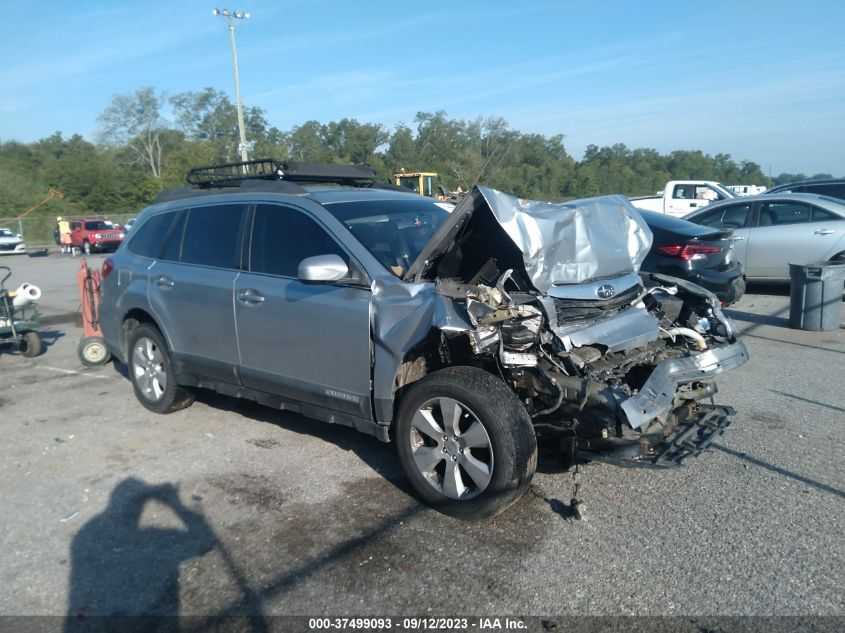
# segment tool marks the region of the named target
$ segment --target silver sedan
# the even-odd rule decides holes
[[[806,263],[834,260],[845,260],[845,201],[825,196],[809,194],[765,194],[717,202],[685,216],[684,219],[702,225],[719,228],[734,228],[735,258],[745,266],[747,278],[758,279],[789,280],[789,263]]]

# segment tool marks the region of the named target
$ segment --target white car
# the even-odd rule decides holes
[[[20,234],[16,234],[11,230],[7,228],[0,228],[0,255],[13,254],[22,254],[26,252],[26,246]]]

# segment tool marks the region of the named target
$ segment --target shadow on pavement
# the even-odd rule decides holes
[[[789,307],[787,306],[769,315],[752,313],[738,310],[731,308],[724,310],[724,313],[732,319],[742,322],[755,324],[751,327],[744,329],[742,333],[746,333],[753,330],[756,326],[765,325],[788,328],[789,326],[789,321],[788,317],[780,316],[789,313]]]
[[[791,287],[789,281],[755,281],[747,283],[746,295],[770,295],[789,296]]]
[[[220,543],[202,513],[186,507],[180,499],[176,487],[171,484],[151,485],[130,476],[113,489],[107,509],[87,522],[76,534],[71,545],[71,565],[65,632],[116,630],[144,630],[149,624],[136,616],[159,616],[155,623],[157,631],[179,631],[179,621],[174,616],[180,612],[179,565],[189,559],[203,555]],[[172,510],[183,524],[184,528],[143,527],[139,524],[145,505],[153,500]]]
[[[836,411],[845,412],[845,408],[834,405],[827,404],[820,401],[806,398],[778,390],[769,389],[770,392],[785,396],[793,399],[812,404]]]
[[[845,350],[833,349],[829,347],[824,347],[780,339],[772,338],[753,334],[749,334],[744,331],[739,334],[751,338],[769,341],[777,343],[807,348],[839,354],[845,354]]]
[[[66,336],[64,332],[60,330],[48,330],[40,329],[39,332],[40,337],[45,347],[45,351],[51,347],[57,342],[59,338]]]
[[[845,500],[845,491],[839,489],[827,484],[823,483],[774,465],[751,456],[746,453],[728,448],[720,444],[714,443],[709,447],[754,465],[787,477],[794,480],[822,491],[827,492]]]

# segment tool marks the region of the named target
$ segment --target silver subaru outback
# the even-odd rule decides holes
[[[731,422],[732,408],[713,404],[716,377],[744,363],[749,355],[714,295],[684,280],[638,273],[651,242],[649,228],[624,196],[612,196],[562,203],[525,201],[485,187],[475,187],[454,207],[389,185],[377,186],[372,170],[362,167],[253,161],[191,170],[190,187],[164,192],[139,217],[130,237],[104,265],[100,319],[109,350],[125,364],[139,402],[153,412],[168,413],[191,405],[197,386],[350,427],[396,443],[399,459],[414,489],[426,503],[453,516],[478,519],[503,511],[524,493],[535,471],[538,444],[555,447],[567,460],[594,459],[659,467],[675,466],[700,452]]]

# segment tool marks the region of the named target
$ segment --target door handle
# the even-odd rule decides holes
[[[746,239],[746,237],[742,236],[736,236],[732,238],[732,239],[736,241],[742,241]]]
[[[815,236],[816,235],[827,235],[835,233],[837,231],[830,229],[820,229],[814,231]]]
[[[168,289],[174,287],[175,284],[173,280],[167,276],[162,275],[162,276],[157,277],[155,282],[157,286],[163,289]]]
[[[696,208],[698,205],[698,203],[690,203],[690,208]]]
[[[264,303],[265,297],[256,290],[254,289],[246,289],[239,292],[238,297],[241,302],[252,305]]]

